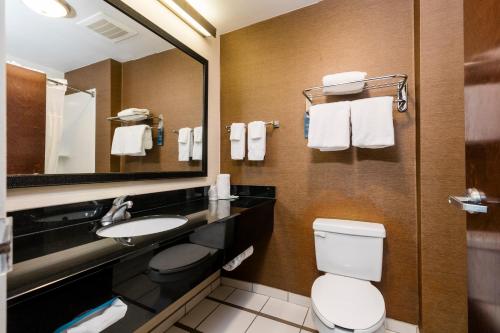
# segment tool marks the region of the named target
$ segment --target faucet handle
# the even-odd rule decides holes
[[[125,196],[121,196],[114,199],[113,204],[114,206],[118,206],[125,202],[125,201],[128,197],[128,195],[123,195]]]

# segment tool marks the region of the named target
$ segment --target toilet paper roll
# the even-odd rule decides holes
[[[226,200],[220,200],[222,201],[217,201],[217,206],[216,211],[217,217],[218,219],[222,219],[227,217],[230,216],[231,206],[231,205],[230,201]]]
[[[219,174],[217,177],[217,191],[218,199],[221,200],[226,200],[230,199],[230,175],[228,174]]]

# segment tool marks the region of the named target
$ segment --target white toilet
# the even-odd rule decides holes
[[[313,321],[320,333],[383,333],[385,329],[385,303],[382,295],[378,289],[372,285],[370,281],[380,281],[382,272],[383,240],[386,235],[384,226],[380,224],[345,220],[318,218],[313,223],[317,266],[319,270],[326,273],[314,281],[311,293]]]

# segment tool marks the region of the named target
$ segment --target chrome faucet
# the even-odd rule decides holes
[[[131,218],[131,214],[126,210],[132,208],[134,202],[130,201],[125,201],[128,196],[122,196],[115,199],[111,208],[101,219],[101,225],[106,226],[118,221],[129,219]]]

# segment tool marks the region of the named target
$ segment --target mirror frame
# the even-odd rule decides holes
[[[44,186],[97,183],[144,180],[201,177],[207,177],[208,154],[208,60],[203,57],[161,28],[120,0],[103,0],[129,17],[142,25],[186,54],[202,64],[203,68],[203,138],[202,171],[150,172],[122,173],[85,173],[63,174],[17,175],[7,176],[7,188],[39,187]]]

